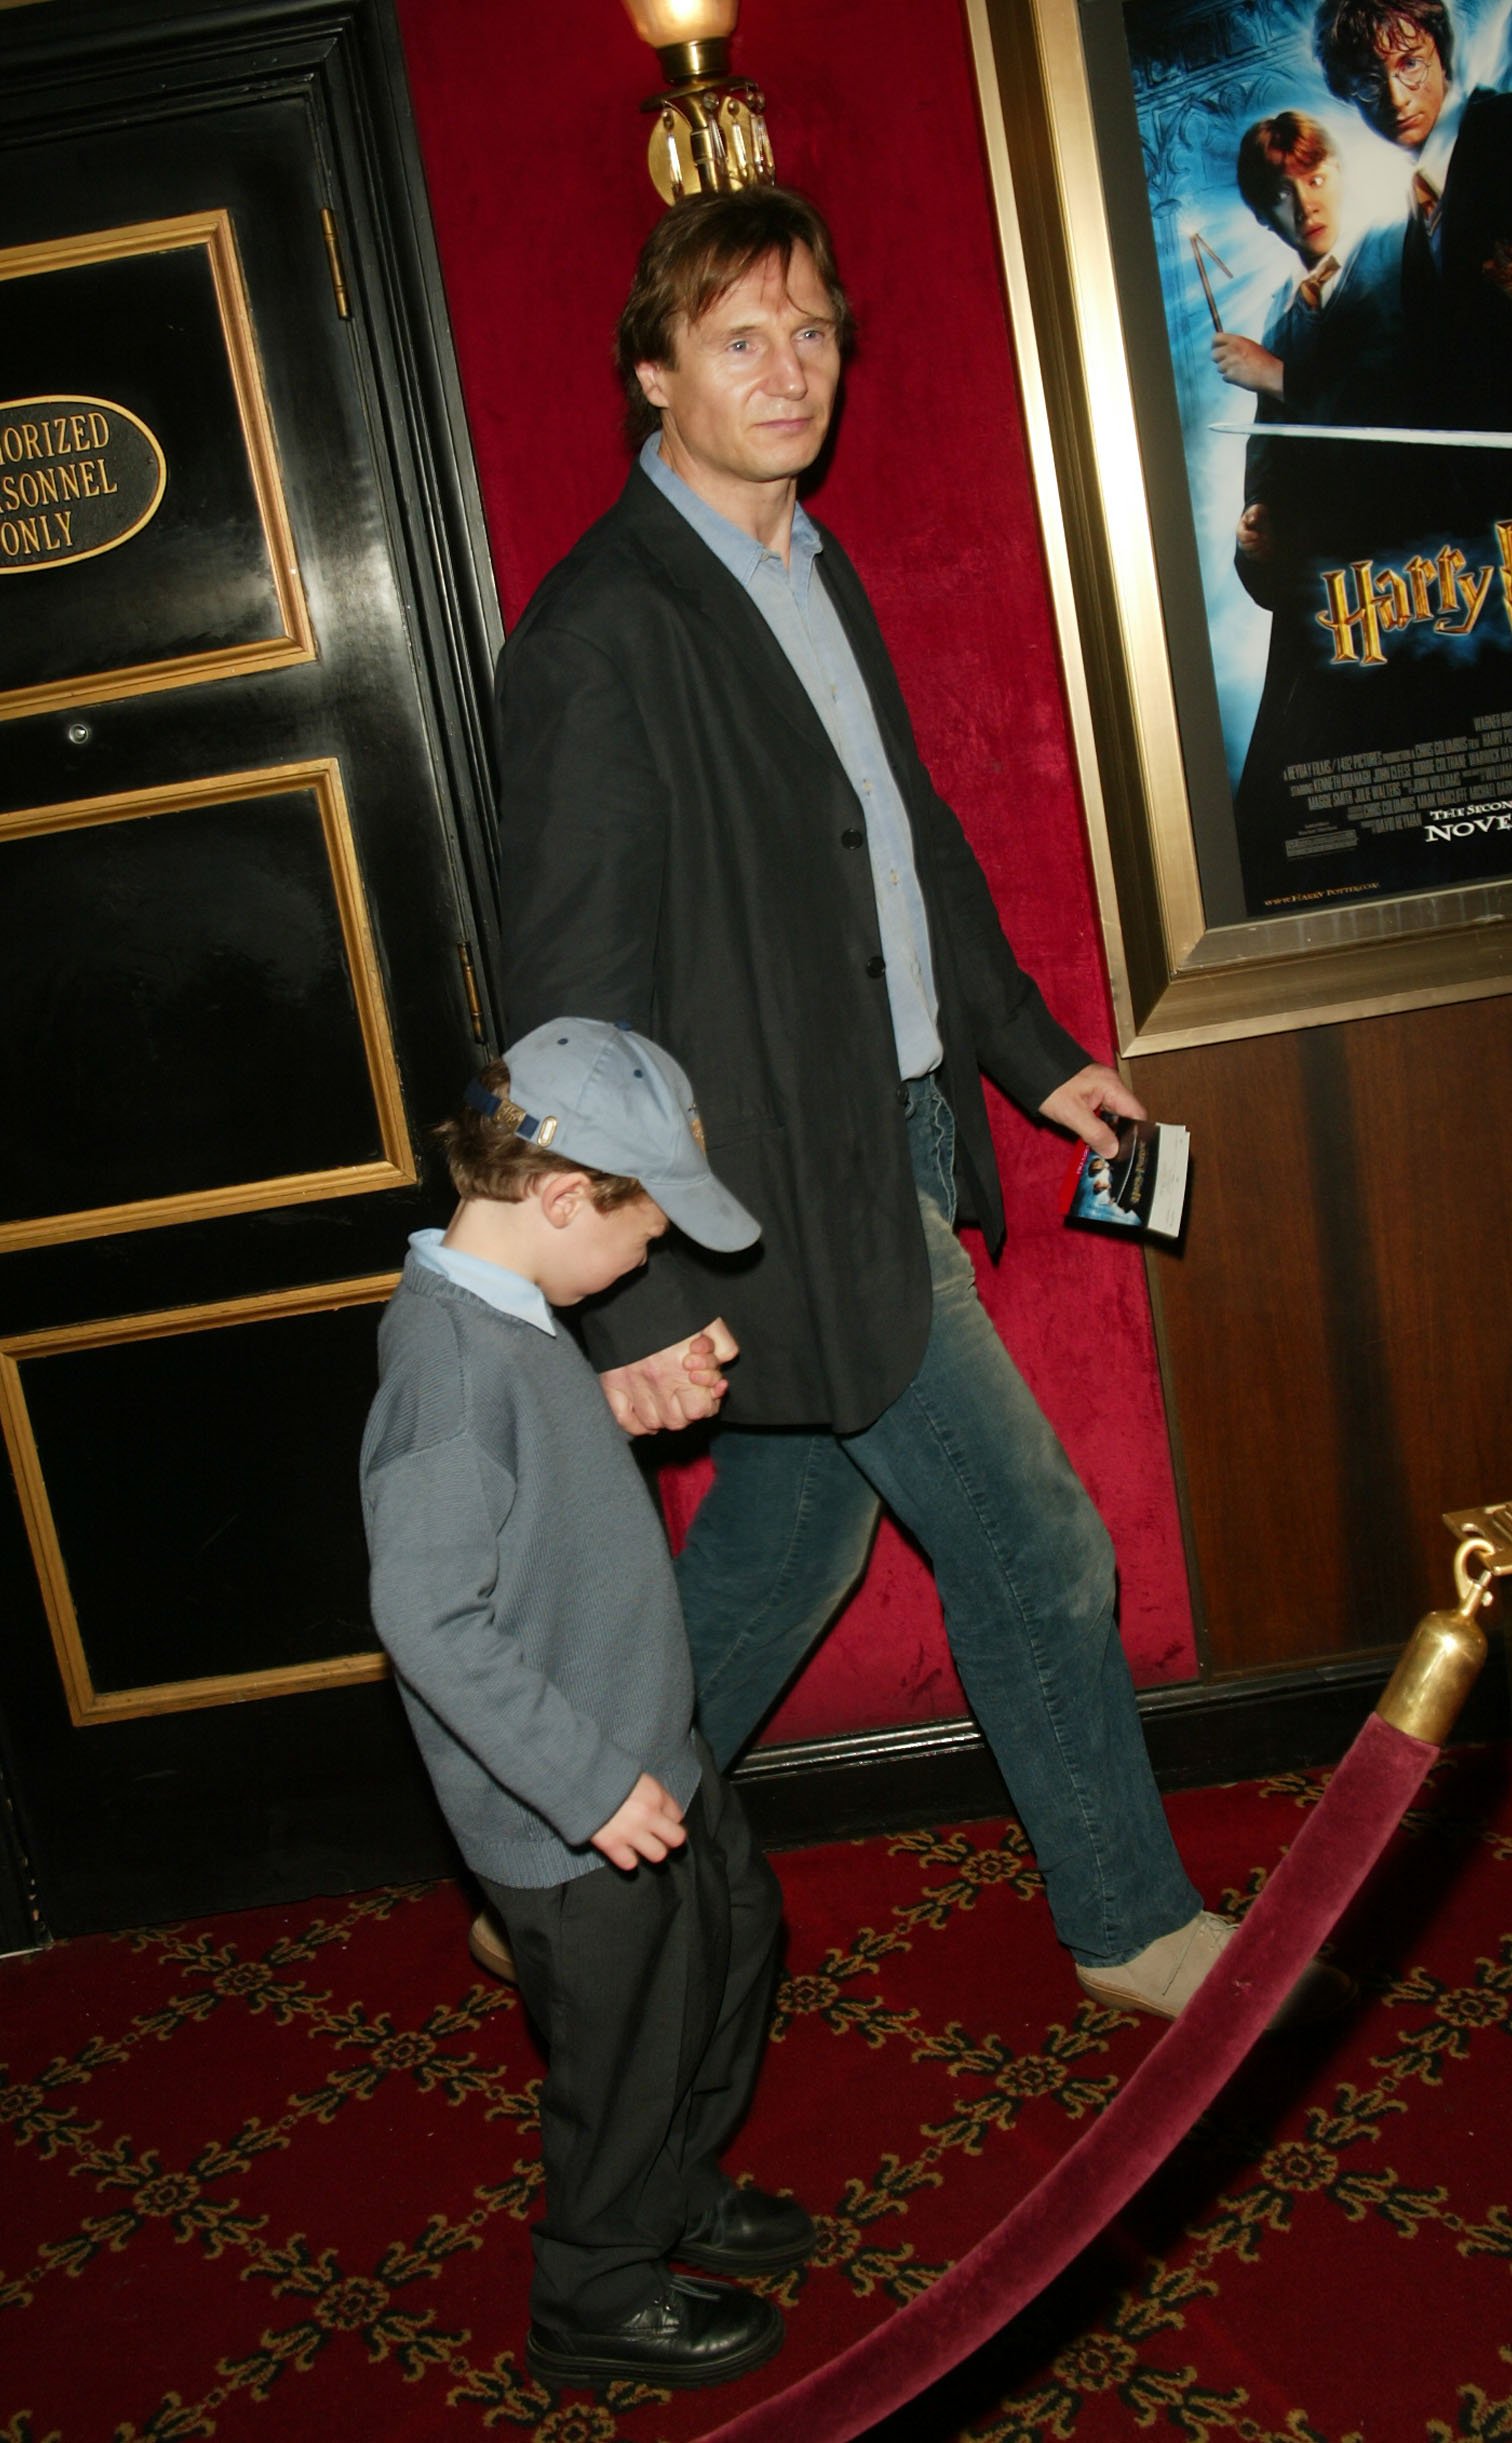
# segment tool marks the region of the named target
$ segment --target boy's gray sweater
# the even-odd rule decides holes
[[[406,1709],[443,1809],[469,1866],[501,1884],[540,1887],[568,1880],[604,1863],[588,1843],[648,1771],[686,1808],[701,1773],[691,1736],[692,1675],[668,1551],[651,1499],[593,1372],[565,1330],[552,1337],[410,1259],[379,1330],[380,1384],[363,1441],[361,1472],[375,1626],[394,1663]]]

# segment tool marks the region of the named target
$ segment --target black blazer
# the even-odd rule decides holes
[[[1408,220],[1402,273],[1408,336],[1421,385],[1420,421],[1452,428],[1512,430],[1512,94],[1480,88],[1467,98],[1444,184],[1436,261],[1420,223]],[[1491,464],[1482,479],[1490,515],[1512,515],[1504,454],[1486,454]]]
[[[545,580],[510,639],[498,671],[503,995],[510,1039],[559,1014],[622,1018],[671,1049],[693,1077],[714,1169],[763,1222],[762,1244],[744,1258],[715,1258],[676,1238],[584,1318],[590,1352],[601,1369],[666,1347],[723,1313],[743,1348],[723,1413],[743,1424],[827,1424],[846,1432],[871,1422],[916,1372],[930,1323],[929,1271],[912,1183],[871,874],[857,797],[798,678],[747,594],[637,466],[618,503]],[[1089,1057],[1051,1018],[1004,937],[981,869],[922,766],[887,651],[853,567],[827,534],[820,569],[858,658],[912,825],[940,1003],[944,1090],[957,1117],[961,1207],[999,1246],[1004,1222],[979,1066],[1032,1109]]]

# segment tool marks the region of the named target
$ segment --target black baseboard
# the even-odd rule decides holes
[[[993,1758],[972,1721],[959,1719],[759,1748],[740,1763],[735,1776],[752,1821],[765,1845],[781,1848],[1013,1812]],[[1193,1683],[1145,1691],[1138,1701],[1157,1781],[1163,1790],[1216,1784],[1335,1763],[1344,1752],[1380,1696],[1396,1658],[1393,1654],[1232,1682]],[[1456,1743],[1504,1738],[1512,1732],[1512,1707],[1501,1648],[1496,1645],[1454,1729]]]

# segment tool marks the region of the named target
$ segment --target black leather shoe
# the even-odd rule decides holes
[[[693,2388],[733,2379],[762,2364],[779,2349],[786,2334],[781,2314],[772,2303],[749,2292],[672,2275],[653,2302],[602,2329],[532,2322],[526,2344],[527,2363],[536,2379],[548,2387],[600,2387],[623,2377],[672,2388]]]
[[[819,2237],[809,2213],[791,2196],[776,2196],[754,2187],[729,2185],[686,2232],[674,2255],[701,2267],[734,2274],[783,2270],[806,2261],[815,2251]]]

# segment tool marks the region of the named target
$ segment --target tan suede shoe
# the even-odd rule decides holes
[[[491,1912],[485,1909],[476,1916],[469,1930],[468,1948],[476,1964],[492,1976],[512,1985],[518,1982],[513,1957],[502,1930]]]
[[[1236,1922],[1204,1910],[1176,1930],[1153,1941],[1129,1961],[1107,1968],[1076,1967],[1078,1978],[1085,1991],[1104,2005],[1141,2011],[1169,2019],[1177,2017],[1238,1930]],[[1343,1971],[1318,1958],[1310,1962],[1268,2024],[1271,2029],[1294,2028],[1316,2022],[1342,2009],[1355,1995],[1354,1982]]]

